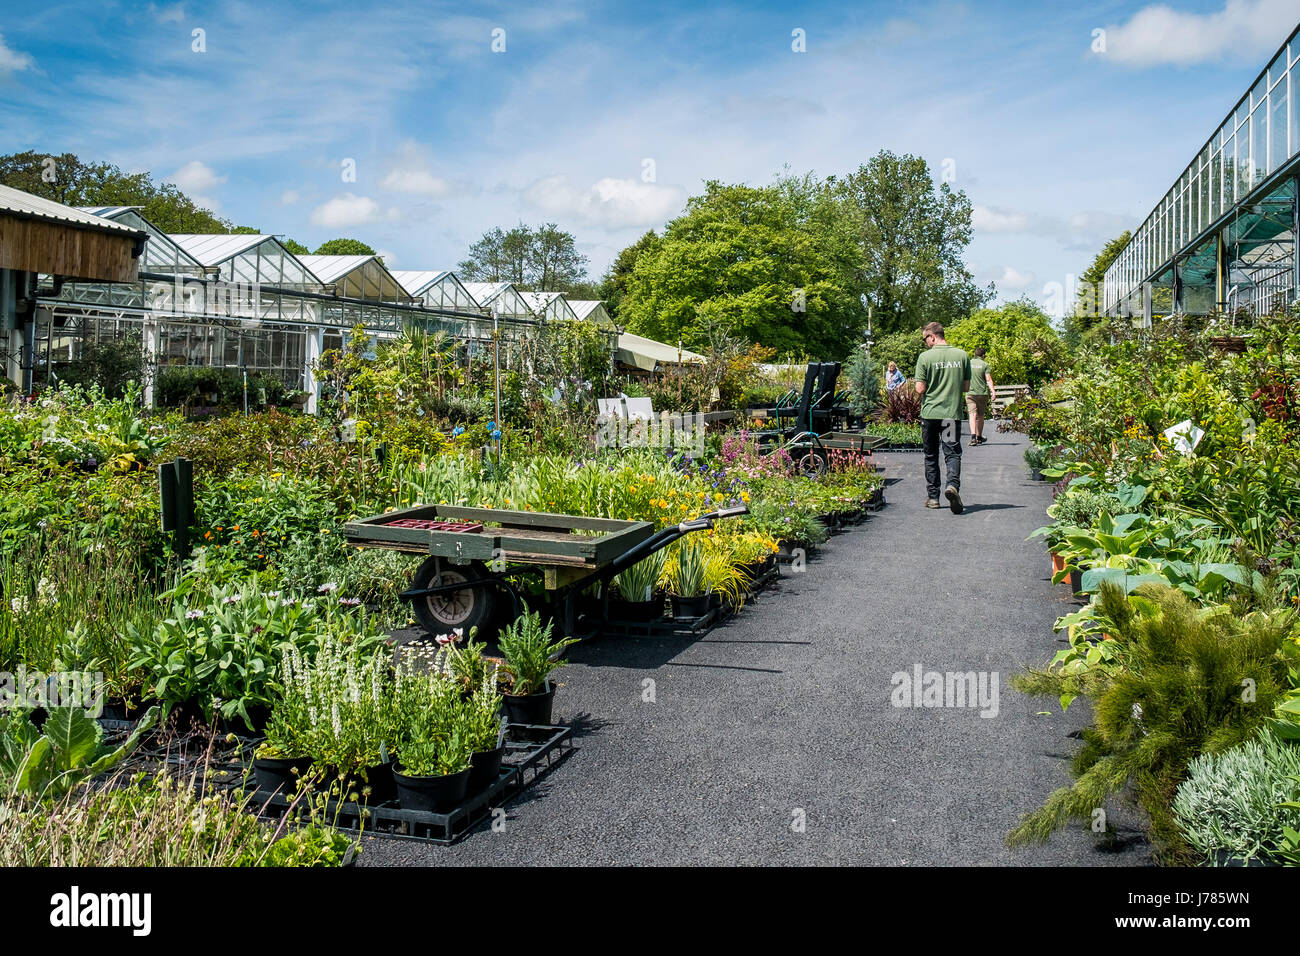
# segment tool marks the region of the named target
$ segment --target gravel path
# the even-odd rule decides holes
[[[503,833],[483,827],[452,848],[379,839],[367,840],[362,865],[656,864],[1129,865],[1150,863],[1146,843],[1133,835],[1133,814],[1112,810],[1123,835],[1119,851],[1096,849],[1091,834],[1071,828],[1043,846],[1011,851],[1002,840],[1020,816],[1069,779],[1064,758],[1078,746],[1068,735],[1083,723],[1082,704],[1062,715],[1054,702],[1027,699],[1010,688],[1008,678],[1026,664],[1044,664],[1060,646],[1051,624],[1067,607],[1066,587],[1052,587],[1044,545],[1024,538],[1045,520],[1051,487],[1030,480],[1022,460],[1024,437],[989,430],[989,444],[964,451],[964,515],[925,510],[920,454],[887,454],[888,507],[862,525],[830,540],[798,575],[788,573],[729,623],[700,640],[607,639],[574,648],[556,699],[556,719],[575,722],[580,732],[572,756],[510,804]],[[999,678],[996,716],[981,717],[981,707],[905,708],[891,705],[892,675],[918,666],[924,671],[985,672]],[[653,680],[654,702],[643,701],[647,679]]]

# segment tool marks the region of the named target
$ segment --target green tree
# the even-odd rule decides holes
[[[507,232],[496,226],[471,245],[466,259],[459,263],[458,270],[462,277],[472,281],[495,282],[509,282],[526,291],[577,293],[590,291],[590,286],[585,282],[587,257],[578,252],[574,235],[560,229],[555,223],[546,223],[536,228],[521,223]]]
[[[1069,353],[1046,313],[1026,296],[998,307],[981,309],[946,328],[946,341],[969,352],[978,347],[984,347],[995,383],[1026,384],[1035,389],[1057,376],[1062,369],[1069,364]]]
[[[310,249],[306,246],[290,238],[287,237],[282,240],[282,243],[289,252],[297,256],[310,254]]]
[[[961,190],[954,191],[947,183],[935,184],[924,158],[882,151],[843,180],[833,177],[828,181],[844,209],[838,223],[854,246],[856,279],[874,310],[874,328],[884,333],[919,327],[932,320],[948,324],[969,314],[994,295],[992,288],[979,290],[961,257],[971,238],[972,204]]]
[[[769,346],[782,352],[807,351],[827,360],[842,356],[857,342],[866,319],[852,289],[852,276],[845,271],[845,246],[832,229],[834,217],[828,192],[810,176],[786,177],[764,187],[707,182],[705,194],[691,198],[683,215],[669,223],[661,240],[650,242],[635,258],[618,318],[631,330],[669,343],[681,338],[690,348],[703,347],[713,324],[744,342]]]
[[[649,230],[636,241],[619,252],[602,279],[599,298],[603,300],[609,314],[617,320],[623,303],[627,296],[631,276],[637,262],[641,255],[656,248],[660,242],[660,238],[653,230]]]
[[[84,163],[75,154],[67,153],[56,155],[28,151],[0,156],[0,183],[70,206],[138,206],[142,214],[166,233],[223,233],[232,230],[232,224],[199,207],[171,183],[155,183],[149,173],[126,174],[110,163]]]
[[[1107,324],[1102,312],[1104,300],[1104,274],[1131,239],[1131,231],[1125,230],[1122,234],[1106,243],[1090,265],[1080,277],[1080,284],[1072,312],[1064,317],[1064,334],[1066,341],[1075,346],[1096,337]]]
[[[893,361],[906,377],[912,377],[918,358],[925,348],[920,329],[904,330],[887,334],[875,342],[872,349],[872,356],[882,370],[887,370],[889,362]]]
[[[375,250],[367,244],[356,239],[348,238],[336,238],[322,243],[315,251],[315,255],[376,255]]]

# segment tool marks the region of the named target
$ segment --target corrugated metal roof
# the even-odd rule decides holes
[[[302,263],[318,278],[325,283],[330,283],[364,265],[369,261],[379,259],[376,255],[363,254],[361,255],[300,255],[296,258]]]
[[[265,235],[229,234],[168,234],[170,238],[205,266],[215,266],[273,237]]]
[[[451,274],[450,270],[390,270],[392,274],[406,291],[412,295],[417,295],[423,292],[426,288]]]
[[[133,236],[144,236],[140,231],[94,214],[0,184],[0,213],[8,213],[24,217],[65,224],[74,228],[90,229]]]
[[[101,206],[97,207],[76,207],[81,211],[104,218],[115,219],[119,216],[127,212],[141,209],[144,207],[136,206]]]
[[[594,311],[603,304],[603,300],[567,300],[568,304],[579,320],[585,319]]]

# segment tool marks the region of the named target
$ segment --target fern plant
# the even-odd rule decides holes
[[[1200,609],[1176,589],[1157,584],[1142,585],[1137,592],[1153,609],[1140,615],[1115,584],[1104,583],[1099,601],[1124,667],[1092,667],[1070,673],[1051,666],[1011,678],[1014,688],[1034,696],[1086,695],[1093,705],[1094,723],[1083,732],[1084,747],[1072,759],[1073,785],[1054,791],[1042,808],[1025,816],[1007,838],[1012,845],[1042,841],[1073,818],[1089,822],[1095,810],[1132,782],[1139,802],[1150,817],[1156,851],[1171,862],[1186,861],[1190,855],[1170,811],[1171,800],[1191,761],[1203,753],[1217,754],[1250,738],[1272,715],[1287,675],[1277,651],[1295,623],[1290,612],[1236,617],[1217,608]]]

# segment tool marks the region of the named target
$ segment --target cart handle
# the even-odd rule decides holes
[[[683,534],[693,531],[711,528],[715,521],[750,513],[746,504],[741,506],[719,509],[701,516],[698,518],[682,522],[678,526],[678,530]]]

